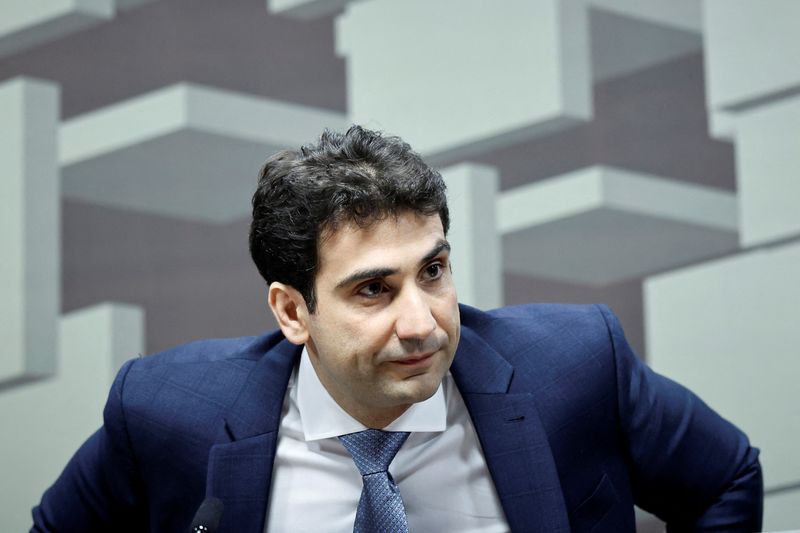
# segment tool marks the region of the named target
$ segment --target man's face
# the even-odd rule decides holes
[[[390,216],[366,228],[345,224],[336,231],[323,237],[320,247],[320,265],[315,284],[317,303],[315,314],[308,315],[307,327],[309,338],[306,344],[312,364],[323,385],[344,410],[366,425],[383,428],[414,403],[426,400],[435,392],[452,362],[460,334],[460,320],[456,294],[449,266],[449,249],[439,216],[423,216],[404,211],[396,217]]]

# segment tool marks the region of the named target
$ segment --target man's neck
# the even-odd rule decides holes
[[[382,429],[388,426],[409,409],[410,405],[406,405],[393,407],[378,412],[355,409],[348,409],[348,406],[342,405],[335,397],[334,399],[340,406],[346,412],[356,420],[368,428],[377,429]]]

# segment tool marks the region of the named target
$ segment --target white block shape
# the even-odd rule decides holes
[[[503,236],[504,266],[506,271],[573,283],[601,286],[637,277],[733,250],[737,247],[737,201],[732,193],[610,167],[595,166],[502,192],[498,201],[497,224]]]
[[[452,247],[451,260],[459,301],[483,309],[489,309],[501,306],[503,300],[502,257],[500,236],[496,228],[495,206],[499,185],[498,171],[490,167],[466,163],[441,170],[446,183],[451,224],[447,238]]]
[[[735,112],[730,111],[712,110],[708,110],[707,116],[709,136],[716,139],[729,142],[735,142],[736,116]]]
[[[310,19],[332,15],[342,10],[347,4],[354,0],[267,0],[268,11],[271,13],[288,16],[300,19]]]
[[[736,175],[740,201],[742,245],[749,246],[800,234],[800,95],[738,113],[735,118],[736,130]]]
[[[798,533],[800,525],[800,520],[798,520],[798,509],[800,509],[800,489],[789,492],[782,492],[774,494],[766,494],[764,504],[764,512],[763,531],[769,532]]]
[[[58,376],[0,392],[0,420],[4,429],[0,445],[0,511],[4,531],[27,531],[31,524],[30,509],[38,503],[44,490],[53,483],[74,452],[102,423],[102,410],[114,375],[123,360],[140,354],[143,348],[143,313],[139,308],[123,305],[103,304],[64,315],[60,322],[59,370]]]
[[[800,34],[797,30],[797,22],[800,18],[800,3],[795,0],[771,0],[767,2],[755,2],[751,0],[703,0],[704,40],[704,59],[707,103],[710,110],[735,108],[750,105],[760,100],[800,89],[800,64],[795,58],[800,57]]]
[[[592,113],[591,68],[589,56],[587,14],[583,1],[539,0],[504,0],[501,4],[479,0],[372,0],[350,4],[336,24],[337,52],[347,59],[348,107],[349,120],[400,135],[417,150],[430,157],[456,157],[496,147],[591,119]]]
[[[644,284],[645,322],[648,359],[656,370],[684,384],[697,393],[711,406],[746,432],[754,445],[760,448],[766,489],[800,482],[800,456],[797,452],[797,443],[800,439],[800,404],[797,400],[799,390],[800,362],[797,351],[800,344],[800,284],[796,281],[800,268],[800,243],[749,252],[649,278]]]
[[[0,335],[4,346],[0,360],[0,385],[50,374],[55,371],[57,343],[57,319],[60,308],[60,206],[56,148],[57,127],[59,118],[59,88],[52,83],[25,78],[18,78],[0,84],[0,159],[3,163],[3,175],[0,181],[0,251]]]
[[[71,119],[62,125],[59,142],[59,160],[62,168],[64,196],[71,198],[111,206],[194,220],[224,223],[250,214],[250,199],[255,189],[259,170],[268,156],[281,149],[296,148],[317,138],[325,127],[342,131],[346,125],[344,117],[338,113],[190,84],[178,84]]]
[[[24,49],[48,42],[109,19],[114,16],[114,0],[4,0],[0,13],[0,56],[10,55]]]

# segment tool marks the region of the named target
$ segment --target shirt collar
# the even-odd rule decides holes
[[[298,409],[306,442],[334,437],[367,429],[368,428],[353,418],[338,405],[321,383],[310,361],[307,349],[303,348],[298,370],[295,390]],[[447,407],[442,385],[440,384],[435,393],[427,400],[413,404],[399,417],[384,429],[388,431],[431,432],[442,432],[446,429]]]

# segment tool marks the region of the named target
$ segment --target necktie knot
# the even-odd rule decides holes
[[[388,468],[398,451],[409,435],[407,432],[388,432],[372,429],[340,436],[340,440],[352,457],[355,464],[362,476],[363,486],[354,524],[354,533],[408,533],[408,523],[399,489],[388,472]]]
[[[390,432],[374,429],[368,429],[363,431],[340,436],[339,439],[353,458],[354,462],[362,476],[388,471],[389,466],[397,453],[409,435],[409,432]]]

